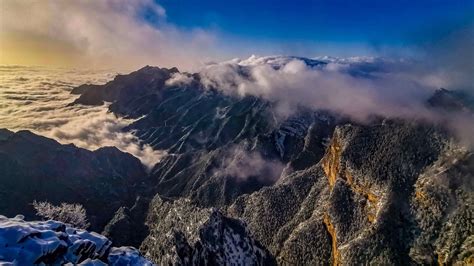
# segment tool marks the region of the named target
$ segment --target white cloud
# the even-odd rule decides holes
[[[71,1],[52,0],[42,1],[7,0],[1,2],[2,10],[0,18],[0,25],[1,29],[0,40],[6,40],[12,34],[18,35],[32,43],[42,42],[47,47],[62,47],[54,53],[64,53],[64,57],[74,57],[75,65],[88,67],[97,66],[114,66],[135,68],[148,64],[164,66],[177,66],[185,68],[191,68],[198,65],[216,55],[215,34],[207,30],[197,28],[189,30],[182,30],[166,21],[166,12],[164,8],[152,0],[146,0],[128,1],[124,0],[98,1],[87,1],[83,0]],[[154,14],[158,21],[156,25],[143,20],[139,14],[145,10]]]
[[[189,85],[193,80],[193,78],[188,74],[177,72],[175,73],[173,73],[170,79],[166,80],[165,84],[169,86],[178,86]]]
[[[275,103],[278,115],[287,116],[295,112],[299,106],[321,109],[326,109],[340,113],[362,121],[374,114],[393,117],[410,116],[414,114],[422,116],[426,114],[426,108],[421,104],[437,88],[414,73],[399,71],[392,72],[378,71],[372,71],[369,77],[362,77],[351,72],[357,71],[358,66],[344,63],[332,62],[326,65],[309,65],[299,58],[281,57],[266,57],[258,58],[254,56],[243,61],[235,60],[207,66],[201,72],[203,86],[217,88],[230,95],[245,96],[249,95],[261,97]]]
[[[150,170],[166,153],[166,151],[154,150],[148,145],[140,143],[139,139],[130,132],[125,132],[121,130],[132,122],[116,117],[103,108],[103,110],[87,115],[71,119],[66,123],[55,127],[50,131],[45,134],[64,143],[73,143],[78,146],[92,150],[107,146],[114,146],[123,151],[131,154],[140,159]]]
[[[445,127],[453,132],[463,145],[473,147],[474,121],[472,115],[439,112],[427,106],[427,99],[433,95],[435,90],[442,87],[450,89],[465,88],[472,90],[472,85],[466,85],[466,75],[463,79],[451,74],[453,62],[445,71],[441,66],[432,67],[424,65],[432,61],[399,60],[376,58],[351,58],[347,59],[331,58],[319,58],[328,64],[319,65],[313,61],[305,62],[309,59],[279,56],[265,57],[253,56],[244,60],[235,59],[221,63],[208,65],[200,72],[203,85],[208,88],[216,88],[227,94],[239,97],[250,96],[261,97],[274,103],[276,115],[284,118],[296,113],[302,107],[313,109],[326,109],[363,123],[375,115],[392,118],[425,120]],[[466,73],[464,68],[460,73]]]
[[[261,153],[255,152],[250,152],[239,146],[233,146],[227,150],[227,151],[223,156],[222,161],[218,168],[214,170],[214,175],[221,175],[235,178],[239,181],[246,181],[249,177],[257,178],[263,182],[276,182],[280,177],[285,166],[285,165],[278,161],[268,160],[262,157]]]

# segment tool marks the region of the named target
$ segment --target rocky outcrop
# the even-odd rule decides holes
[[[449,145],[435,163],[425,170],[415,184],[414,192],[410,198],[410,211],[413,216],[418,230],[414,234],[413,244],[410,249],[410,255],[417,264],[429,264],[450,265],[456,264],[469,265],[474,262],[474,245],[473,241],[474,229],[472,218],[474,214],[473,196],[474,190],[474,156],[471,152],[453,145]]]
[[[96,233],[74,228],[66,224],[53,220],[28,222],[23,220],[23,217],[19,216],[10,219],[0,215],[0,264],[25,265],[41,264],[42,265],[60,265],[70,263],[74,265],[87,262],[97,266],[106,263],[113,265],[151,265],[153,264],[143,257],[136,249],[127,247],[115,248],[111,247],[112,243],[106,238]]]
[[[215,209],[203,209],[195,206],[188,200],[183,199],[173,202],[164,201],[157,195],[150,205],[150,210],[147,220],[150,229],[150,233],[141,246],[141,250],[151,259],[160,265],[269,265],[274,264],[273,259],[266,249],[253,239],[245,224],[237,219],[228,218]]]
[[[29,219],[34,219],[34,212],[31,204],[34,200],[41,201],[48,201],[57,205],[62,202],[79,203],[85,207],[93,230],[101,230],[112,217],[117,209],[121,206],[133,204],[135,197],[147,176],[144,167],[138,159],[113,147],[107,147],[92,151],[78,148],[73,145],[62,145],[54,140],[39,136],[27,131],[19,131],[15,133],[9,132],[0,139],[0,213],[11,216],[22,213]]]
[[[469,249],[472,226],[468,218],[472,213],[469,203],[472,199],[472,185],[469,178],[472,174],[470,156],[450,153],[449,142],[443,131],[424,124],[398,121],[383,121],[379,124],[338,126],[335,131],[323,159],[312,167],[285,177],[273,186],[238,198],[228,211],[231,216],[238,217],[246,221],[254,237],[267,247],[281,264],[293,264],[303,261],[316,264],[348,265],[368,262],[396,264],[425,263],[439,263],[443,264],[464,263],[472,260]],[[437,175],[428,169],[437,168],[440,161],[451,162],[449,182],[454,182],[449,186],[450,203],[445,203],[446,199],[430,199],[437,207],[433,209],[422,203],[428,198],[422,188],[427,189],[426,180],[431,184]],[[441,221],[448,221],[465,224],[454,226],[443,225]],[[447,159],[443,159],[447,154],[453,154]],[[438,243],[430,247],[429,243]]]
[[[133,206],[129,207],[125,206],[120,207],[112,218],[105,227],[101,234],[109,238],[113,242],[114,246],[127,246],[125,245],[133,246],[138,248],[149,233],[148,228],[145,224],[146,216],[147,216],[150,199],[146,197],[140,196],[136,200]]]
[[[428,105],[434,108],[448,112],[455,112],[474,113],[474,100],[471,95],[465,92],[461,91],[453,91],[442,88],[437,90],[436,90],[434,94],[427,100]]]

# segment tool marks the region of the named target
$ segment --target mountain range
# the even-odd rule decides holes
[[[133,119],[133,123],[123,129],[154,149],[166,151],[166,155],[148,171],[136,158],[113,147],[90,151],[70,145],[65,145],[27,131],[0,130],[0,213],[12,217],[21,212],[29,220],[36,219],[30,203],[36,200],[79,203],[85,207],[93,230],[102,233],[116,246],[136,246],[147,259],[157,264],[188,265],[228,264],[237,265],[342,265],[365,264],[412,265],[446,265],[474,263],[473,184],[474,176],[474,155],[470,147],[461,144],[451,130],[441,124],[420,119],[396,118],[375,116],[368,121],[358,121],[332,110],[301,107],[285,117],[276,112],[274,102],[253,95],[239,96],[225,94],[216,86],[204,86],[201,73],[182,73],[176,68],[145,67],[126,75],[120,75],[103,85],[85,84],[71,90],[79,97],[70,105],[99,105],[110,103],[108,110],[118,117]],[[437,112],[466,114],[472,117],[472,104],[464,95],[441,88],[425,101],[427,107]],[[323,60],[305,59],[307,67],[318,67],[329,63]],[[274,68],[280,67],[284,58],[270,58],[265,61]],[[369,75],[371,70],[363,69],[350,75]],[[245,63],[240,74],[246,78]],[[178,76],[187,82],[174,82]]]

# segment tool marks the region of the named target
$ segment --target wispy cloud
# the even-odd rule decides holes
[[[269,182],[274,183],[279,179],[285,166],[281,162],[264,158],[261,154],[256,151],[248,151],[240,146],[236,145],[229,148],[221,159],[220,165],[215,169],[213,174],[218,175],[232,177],[239,181],[245,181],[251,178],[257,178],[262,182]]]

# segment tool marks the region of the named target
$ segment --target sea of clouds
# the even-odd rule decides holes
[[[284,119],[293,115],[302,107],[316,110],[325,109],[348,117],[362,124],[375,115],[385,117],[423,120],[440,124],[452,130],[464,144],[473,146],[474,124],[472,113],[440,113],[427,105],[427,100],[438,89],[442,87],[454,90],[459,88],[472,93],[472,77],[465,74],[470,68],[449,68],[455,64],[447,64],[438,68],[425,66],[427,61],[422,61],[368,57],[338,58],[318,58],[312,59],[283,56],[270,56],[264,57],[252,56],[246,59],[238,59],[205,65],[199,71],[200,81],[204,88],[220,90],[224,94],[239,97],[252,96],[259,97],[272,102],[276,116]],[[0,128],[15,130],[27,129],[65,144],[70,143],[92,150],[106,146],[114,146],[137,157],[151,169],[167,152],[154,150],[151,146],[144,144],[132,133],[121,130],[133,121],[116,116],[108,111],[108,104],[97,106],[69,105],[79,96],[70,94],[72,88],[85,83],[96,84],[103,84],[112,79],[118,73],[110,69],[100,70],[13,66],[0,66]],[[167,86],[182,86],[193,82],[192,75],[185,73],[178,73],[166,82]],[[235,164],[230,164],[229,169],[235,169]]]
[[[78,96],[69,94],[73,87],[86,83],[103,84],[112,79],[117,73],[111,70],[96,70],[92,71],[76,69],[14,66],[0,66],[0,128],[6,128],[14,131],[21,130],[29,130],[40,135],[52,138],[64,144],[72,143],[79,147],[93,150],[106,146],[114,146],[139,158],[146,167],[151,167],[160,160],[164,152],[153,150],[150,146],[143,144],[130,132],[125,132],[121,129],[133,121],[117,117],[107,110],[108,105],[96,106],[68,105]]]

